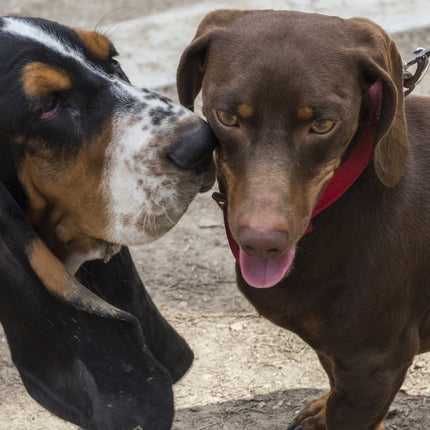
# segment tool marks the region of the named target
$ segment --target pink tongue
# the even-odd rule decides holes
[[[293,248],[279,257],[272,259],[266,259],[248,256],[241,248],[239,252],[239,262],[243,278],[248,284],[256,288],[268,288],[273,286],[281,280],[291,265],[295,254],[295,248]]]

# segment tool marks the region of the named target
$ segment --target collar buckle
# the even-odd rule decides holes
[[[226,209],[227,205],[227,197],[225,193],[217,192],[213,192],[212,195],[213,200],[217,203],[221,210],[222,210]]]

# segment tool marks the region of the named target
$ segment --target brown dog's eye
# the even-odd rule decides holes
[[[318,134],[325,134],[329,132],[334,126],[336,122],[329,120],[317,120],[312,123],[311,128],[310,127],[311,132]]]
[[[225,126],[229,127],[233,127],[237,125],[238,123],[238,117],[226,111],[219,110],[215,112],[220,122]]]

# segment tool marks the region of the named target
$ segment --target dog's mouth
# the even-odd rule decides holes
[[[283,254],[274,258],[262,258],[249,256],[239,245],[234,239],[229,226],[227,212],[228,207],[226,194],[222,192],[213,192],[212,197],[223,211],[225,228],[230,248],[240,268],[241,274],[246,283],[255,288],[270,288],[277,284],[291,271],[295,254],[295,246]],[[223,190],[225,188],[219,180],[220,189]]]
[[[285,277],[292,267],[295,254],[295,246],[282,255],[275,258],[265,258],[251,257],[244,252],[240,247],[238,263],[239,264],[242,276],[249,285],[256,288],[269,288],[274,286],[280,282]]]

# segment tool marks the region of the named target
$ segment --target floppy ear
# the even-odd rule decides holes
[[[138,320],[147,345],[152,354],[169,372],[174,383],[184,375],[191,365],[193,360],[193,353],[185,341],[171,326],[159,312],[145,288],[135,267],[128,248],[124,247],[106,263],[101,260],[96,260],[85,263],[79,272],[83,284],[105,300],[110,304],[131,314]]]
[[[87,288],[66,272],[61,264],[39,238],[6,187],[0,182],[0,319],[6,334],[14,362],[30,395],[55,414],[88,429],[116,430],[126,428],[143,428],[170,429],[173,418],[172,376],[177,380],[191,364],[192,354],[187,345],[160,315],[144,289],[126,247],[104,267],[105,275],[100,277],[101,269],[97,263],[82,267],[82,276]]]
[[[370,85],[380,79],[382,86],[382,93],[380,117],[376,134],[374,153],[374,167],[379,178],[387,187],[392,187],[397,184],[402,174],[409,151],[406,120],[404,107],[403,70],[403,62],[394,41],[377,25],[369,20],[358,18],[350,19],[358,33],[358,37],[362,44],[357,51],[365,79]]]
[[[201,89],[205,71],[207,57],[211,42],[222,33],[227,26],[241,15],[248,12],[232,9],[230,10],[219,10],[212,12],[206,16],[200,24],[193,40],[184,51],[181,57],[177,72],[177,88],[180,103],[191,110],[194,110],[194,101]]]

